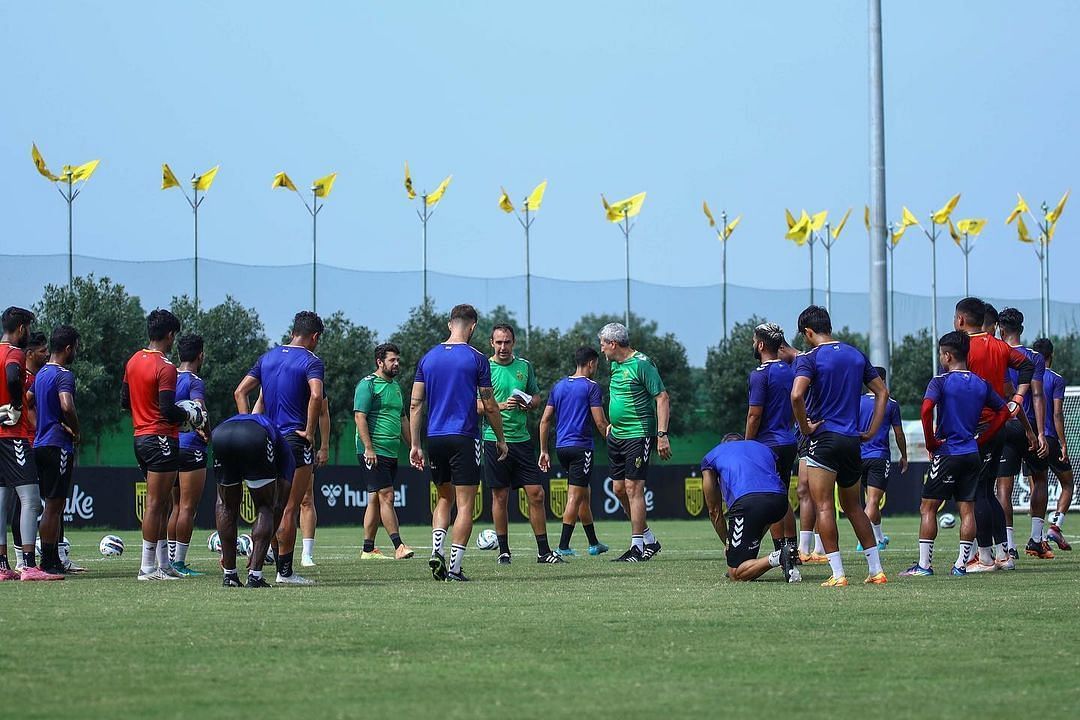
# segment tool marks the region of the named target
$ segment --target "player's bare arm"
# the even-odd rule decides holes
[[[320,447],[316,455],[316,467],[322,467],[326,465],[328,461],[329,451],[330,426],[329,403],[328,398],[324,397],[322,403],[322,408],[320,414],[319,421]]]
[[[62,415],[64,419],[63,427],[71,435],[73,443],[78,444],[80,435],[80,428],[74,398],[71,392],[59,392],[59,401]]]
[[[238,414],[250,414],[251,408],[249,397],[252,393],[259,389],[260,385],[259,381],[254,377],[246,374],[237,387],[234,392],[234,399]]]
[[[900,466],[901,474],[905,473],[908,468],[908,456],[906,442],[906,437],[903,431],[902,425],[896,425],[893,427],[895,439],[900,456]]]
[[[610,430],[610,423],[605,414],[603,408],[599,407],[591,407],[591,415],[594,423],[598,431],[601,436],[607,438]]]
[[[656,403],[658,438],[657,447],[660,457],[664,460],[669,460],[671,457],[671,450],[670,439],[668,435],[670,416],[670,397],[668,391],[664,391],[655,396]]]
[[[744,434],[744,438],[748,440],[752,440],[756,438],[759,431],[763,415],[763,406],[755,406],[751,405],[748,409]]]
[[[479,388],[479,397],[484,406],[487,420],[497,438],[498,460],[504,460],[507,456],[509,451],[505,440],[499,406],[495,401],[492,387]]]
[[[310,442],[314,441],[315,430],[323,410],[323,380],[316,378],[308,379],[309,394],[306,423],[303,433],[296,433]]]
[[[363,444],[364,448],[363,458],[369,468],[374,466],[377,460],[369,431],[369,426],[367,420],[367,414],[363,412],[357,411],[354,414],[354,421],[358,436]],[[405,425],[403,417],[403,426]]]
[[[418,470],[424,470],[424,459],[422,450],[420,446],[422,416],[425,396],[425,384],[418,381],[413,383],[410,401],[409,421],[411,438],[410,447],[410,464]]]
[[[549,437],[552,423],[555,416],[555,408],[549,405],[545,409],[540,421],[539,428],[539,443],[540,451],[538,461],[538,466],[546,473],[551,467],[549,451]]]
[[[791,401],[794,415],[801,433],[805,437],[811,437],[823,421],[812,422],[807,418],[806,397],[810,383],[810,378],[798,376],[794,380],[791,395]]]
[[[727,542],[726,527],[723,515],[722,495],[720,490],[716,470],[706,469],[702,471],[702,485],[706,504],[709,512],[709,516],[715,531],[722,543],[726,546]]]

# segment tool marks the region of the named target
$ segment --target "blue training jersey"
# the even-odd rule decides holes
[[[205,407],[205,383],[198,375],[190,371],[178,371],[175,398],[177,402],[184,400],[201,400]],[[193,431],[179,433],[179,447],[203,450],[207,447],[206,443],[199,434]]]
[[[765,361],[749,374],[749,406],[762,408],[761,422],[755,440],[771,447],[795,444],[793,413],[790,396],[795,373],[790,366],[781,360]]]
[[[863,392],[863,387],[878,377],[877,372],[863,353],[854,347],[834,340],[820,345],[797,357],[794,377],[809,377],[814,392],[812,398],[808,397],[807,414],[811,421],[823,421],[819,431],[833,432],[847,436],[858,436],[859,399]]]
[[[1045,385],[1045,359],[1040,353],[1021,345],[1011,347],[1019,351],[1031,361],[1034,367],[1031,381],[1042,381]],[[1023,408],[1033,430],[1037,430],[1037,426],[1032,398],[1032,393],[1030,389],[1023,397]],[[1006,376],[1015,390],[1018,384],[1019,372],[1009,366],[1006,371]],[[1044,389],[1044,396],[1049,398]]]
[[[1045,429],[1045,437],[1060,439],[1058,435],[1054,421],[1054,400],[1064,400],[1065,382],[1061,375],[1051,369],[1047,368],[1043,377],[1046,408]]]
[[[268,416],[283,435],[305,430],[307,422],[307,410],[310,397],[309,379],[324,380],[324,365],[322,360],[306,348],[290,345],[284,345],[273,348],[262,355],[247,374],[260,381],[263,395],[264,414]]]
[[[272,446],[273,461],[281,478],[291,479],[295,471],[293,452],[285,437],[285,433],[281,432],[273,421],[265,415],[257,414],[238,414],[227,419],[217,427],[219,428],[229,423],[238,422],[255,422],[266,430],[269,442]]]
[[[742,496],[753,493],[763,493],[787,495],[787,490],[781,480],[776,469],[776,456],[768,446],[756,441],[739,440],[723,443],[713,448],[702,460],[700,469],[716,471],[725,504],[729,507]]]
[[[72,436],[61,427],[64,419],[60,403],[60,393],[65,392],[70,393],[74,398],[75,390],[75,378],[71,371],[58,364],[49,362],[36,375],[33,386],[36,406],[36,428],[34,447],[58,447],[69,452],[73,450]]]
[[[881,424],[875,436],[861,445],[861,455],[862,459],[880,458],[887,459],[891,457],[889,434],[893,427],[902,427],[899,404],[891,398],[887,402],[885,413]],[[858,430],[861,434],[869,428],[873,415],[875,404],[875,396],[871,393],[866,393],[860,398]]]
[[[418,364],[414,382],[424,382],[428,411],[427,436],[461,435],[476,439],[480,438],[479,417],[477,413],[477,389],[492,387],[489,359],[467,343],[443,343],[429,350]]]
[[[934,401],[937,406],[937,426],[934,436],[944,444],[933,454],[945,456],[979,452],[976,435],[984,406],[996,411],[1004,406],[1004,401],[982,378],[970,371],[953,370],[932,378],[927,388],[924,398]]]
[[[556,448],[573,447],[592,449],[594,445],[592,427],[592,407],[602,407],[602,393],[598,384],[587,377],[570,377],[562,379],[553,387],[546,404],[554,409],[556,417]]]

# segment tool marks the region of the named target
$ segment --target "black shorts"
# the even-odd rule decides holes
[[[187,448],[179,448],[180,457],[179,472],[183,473],[188,472],[193,472],[206,469],[207,465],[207,453],[205,448],[198,448],[191,447]]]
[[[809,438],[807,453],[807,461],[809,466],[821,468],[835,473],[837,486],[844,488],[852,487],[860,481],[862,472],[861,449],[861,439],[857,436],[849,436],[829,431],[819,431]]]
[[[150,435],[134,437],[134,452],[140,469],[145,477],[148,472],[168,473],[178,471],[180,462],[178,438],[161,435]]]
[[[294,432],[290,432],[289,434],[285,435],[285,439],[293,453],[294,466],[298,469],[305,467],[314,465],[314,453],[312,444],[298,435]]]
[[[592,448],[576,447],[556,448],[556,453],[560,464],[566,473],[569,485],[580,487],[591,487],[592,469],[594,452]]]
[[[654,437],[647,437],[618,439],[610,436],[608,440],[608,452],[611,478],[616,481],[628,480],[637,481],[645,481],[647,474],[651,452],[654,445]]]
[[[9,438],[0,438],[0,486],[11,488],[38,483],[38,475],[35,460],[35,454],[30,440]]]
[[[1048,455],[1044,461],[1053,472],[1059,477],[1072,472],[1071,463],[1069,459],[1062,461],[1060,457],[1061,453],[1061,448],[1060,441],[1055,437],[1047,437]]]
[[[398,464],[398,459],[377,455],[374,466],[368,466],[362,453],[358,458],[361,468],[361,474],[365,482],[366,490],[370,493],[375,493],[383,489],[395,487]]]
[[[72,451],[56,446],[42,446],[34,449],[34,455],[39,479],[41,498],[46,499],[66,499],[71,488],[72,473],[74,462],[74,455]]]
[[[778,473],[785,487],[789,486],[791,476],[797,459],[798,448],[795,444],[790,445],[772,446],[770,448],[776,457],[776,465]]]
[[[887,490],[888,480],[891,467],[890,459],[886,458],[864,458],[862,461],[862,471],[861,476],[862,484],[867,487],[873,487],[883,491]]]
[[[740,497],[730,506],[726,515],[728,522],[727,530],[728,542],[726,553],[727,563],[730,568],[736,568],[744,562],[758,557],[762,538],[772,525],[784,518],[789,508],[787,495],[774,493],[751,493]]]
[[[797,436],[798,438],[796,446],[797,450],[797,458],[800,460],[807,458],[809,443],[807,437],[799,433]]]
[[[1005,430],[1001,429],[997,434],[978,450],[981,454],[981,465],[978,478],[979,484],[990,489],[993,494],[999,472],[1000,461],[1002,456],[1005,442]]]
[[[260,487],[276,480],[278,475],[274,444],[270,439],[266,430],[253,419],[222,423],[213,431],[214,470],[217,483],[224,487],[234,486],[246,481],[250,487]]]
[[[922,498],[938,500],[954,499],[958,502],[969,502],[974,501],[983,459],[977,451],[976,453],[946,456],[934,455],[923,486]]]
[[[448,482],[456,486],[476,486],[480,484],[481,474],[481,462],[483,451],[483,445],[481,439],[460,435],[428,437],[428,459],[432,474],[432,480],[435,485],[442,485]]]
[[[531,485],[541,485],[541,477],[531,443],[527,441],[523,442],[508,443],[508,455],[503,461],[498,460],[497,442],[492,441],[484,441],[485,482],[490,488],[497,489],[512,488],[516,489]]]
[[[1036,453],[1030,450],[1026,434],[1021,423],[1017,420],[1009,420],[999,433],[1004,439],[1004,444],[999,462],[998,477],[1013,477],[1020,473],[1022,467],[1027,469],[1026,474],[1045,472],[1048,466],[1047,459],[1039,458]]]

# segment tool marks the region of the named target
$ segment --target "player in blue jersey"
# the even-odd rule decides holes
[[[861,479],[865,495],[865,510],[872,527],[879,550],[883,550],[889,545],[889,538],[882,530],[881,510],[888,484],[891,467],[891,453],[888,432],[893,432],[900,456],[900,474],[906,473],[908,465],[906,439],[903,430],[899,404],[890,397],[886,407],[885,417],[876,434],[861,445],[862,470]],[[859,430],[864,433],[869,427],[875,405],[875,395],[867,393],[860,398],[859,417]],[[886,368],[878,366],[875,370],[882,381],[886,383]],[[856,550],[863,550],[861,543]]]
[[[1033,350],[1041,354],[1045,361],[1044,390],[1046,413],[1044,424],[1046,434],[1049,466],[1058,478],[1060,491],[1055,511],[1051,513],[1048,522],[1044,524],[1042,541],[1051,540],[1064,552],[1072,549],[1061,529],[1073,497],[1074,479],[1066,441],[1063,407],[1066,383],[1062,376],[1052,369],[1054,350],[1052,341],[1043,337],[1033,344]],[[1032,540],[1035,535],[1033,526]]]
[[[493,394],[489,361],[484,355],[469,345],[478,320],[477,312],[470,304],[454,306],[450,314],[448,339],[427,352],[418,364],[410,400],[411,465],[420,471],[424,469],[425,461],[421,444],[425,404],[427,408],[428,459],[438,494],[432,521],[432,553],[429,563],[434,580],[468,581],[461,568],[463,556],[472,532],[474,503],[480,480],[483,449],[476,403],[478,396],[496,439],[497,461],[505,460],[509,451],[504,437],[501,414]],[[443,552],[443,544],[450,520],[451,508],[456,504],[457,509],[448,568]]]
[[[887,579],[881,565],[879,552],[870,523],[862,506],[859,484],[861,473],[860,442],[874,436],[882,422],[889,395],[887,389],[864,354],[852,346],[833,340],[831,319],[827,310],[819,306],[810,306],[799,315],[798,327],[811,349],[797,358],[791,398],[795,417],[802,433],[807,439],[807,469],[810,489],[816,512],[816,526],[832,569],[832,576],[824,583],[823,587],[842,587],[848,584],[839,549],[835,512],[834,493],[838,493],[841,506],[864,550],[869,570],[867,584],[885,584]],[[858,427],[859,400],[864,384],[875,394],[875,408],[869,427],[861,434]],[[807,405],[806,398],[812,388],[814,403]]]
[[[947,499],[955,500],[961,517],[959,553],[951,571],[951,575],[962,576],[975,571],[966,569],[972,553],[976,530],[974,504],[982,462],[980,448],[990,442],[1010,416],[1004,401],[988,383],[967,368],[967,356],[971,341],[965,332],[951,331],[938,340],[939,364],[946,372],[931,378],[920,410],[926,447],[931,457],[931,466],[923,487],[920,509],[919,560],[900,575],[906,577],[933,576],[933,547],[938,531],[937,510]],[[989,424],[984,426],[979,423],[985,408],[991,412]],[[938,415],[937,428],[933,420],[935,407]],[[992,563],[985,568],[995,571],[998,566]]]
[[[575,353],[575,373],[557,382],[550,393],[539,427],[540,445],[539,468],[545,472],[551,469],[549,443],[551,426],[555,424],[556,454],[568,480],[568,498],[563,515],[561,535],[557,553],[564,556],[576,555],[569,545],[576,522],[580,519],[589,542],[588,553],[595,556],[608,551],[609,547],[598,540],[591,510],[591,485],[594,449],[593,426],[605,438],[609,424],[603,410],[602,392],[599,385],[592,380],[598,365],[599,353],[591,347],[580,347]]]
[[[221,542],[223,587],[242,587],[236,565],[237,522],[245,484],[255,506],[256,518],[252,528],[252,544],[246,588],[267,588],[272,586],[263,577],[262,570],[273,535],[281,519],[285,498],[290,492],[289,478],[295,476],[294,447],[278,429],[277,425],[268,415],[240,414],[224,420],[213,432],[214,468],[217,481],[216,526]]]
[[[277,542],[276,559],[278,584],[309,585],[314,583],[293,572],[293,560],[300,505],[305,494],[311,489],[314,460],[313,440],[323,405],[324,363],[314,352],[324,329],[322,319],[312,311],[301,311],[294,317],[289,344],[276,347],[262,355],[241,382],[234,393],[238,414],[249,414],[250,408],[249,397],[261,388],[263,413],[271,420],[292,450],[294,467],[288,497],[276,535]]]
[[[791,366],[780,357],[781,349],[786,346],[783,330],[775,323],[763,323],[754,328],[753,345],[755,357],[761,364],[749,375],[748,410],[744,435],[747,440],[756,440],[769,447],[776,454],[778,475],[787,485],[790,481],[791,473],[796,462],[797,448],[794,432],[794,422],[790,398],[794,375]],[[779,550],[784,544],[796,545],[794,512],[790,508],[782,521],[770,529],[775,550]]]
[[[207,430],[193,430],[179,433],[180,463],[178,477],[172,492],[172,508],[168,523],[167,533],[170,559],[173,569],[185,576],[199,576],[203,574],[187,566],[186,559],[194,525],[195,516],[205,485],[207,458]],[[190,334],[178,339],[177,345],[180,362],[177,375],[176,401],[190,400],[200,405],[206,414],[205,384],[198,374],[204,362],[204,342],[202,336]]]
[[[797,551],[793,545],[784,544],[765,558],[758,558],[761,541],[769,527],[780,521],[790,509],[787,487],[777,472],[775,454],[761,442],[742,440],[737,434],[731,434],[705,456],[701,463],[704,496],[715,531],[725,545],[729,579],[737,581],[755,580],[773,567],[782,567],[786,582],[801,582],[801,576],[796,563]],[[727,506],[726,521],[722,508]]]
[[[53,330],[49,342],[49,360],[35,376],[33,388],[36,410],[36,425],[34,453],[44,507],[39,525],[39,535],[41,539],[41,569],[52,574],[66,573],[65,565],[59,553],[59,545],[62,539],[62,515],[71,487],[72,471],[74,464],[74,448],[78,440],[80,428],[75,403],[75,378],[69,368],[76,358],[80,337],[76,329],[68,325],[60,325]]]

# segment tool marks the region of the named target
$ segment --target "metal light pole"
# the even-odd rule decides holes
[[[822,240],[826,255],[825,262],[825,281],[826,285],[825,294],[825,307],[831,314],[831,250],[832,242],[830,224],[826,223],[825,228],[825,234]]]
[[[869,70],[870,206],[871,214],[869,265],[870,358],[872,362],[891,370],[891,351],[887,335],[886,248],[886,195],[885,172],[884,111],[881,0],[868,0]]]
[[[309,205],[304,197],[293,182],[284,171],[276,174],[271,188],[281,188],[292,190],[302,202],[312,219],[312,250],[311,273],[312,311],[317,311],[317,216],[322,210],[336,180],[337,173],[331,173],[313,181],[310,187],[313,202]],[[319,197],[324,199],[323,205],[318,203]]]
[[[889,294],[888,299],[888,330],[890,357],[895,345],[895,258],[894,254],[895,248],[895,243],[887,242],[888,258],[888,290]]]
[[[529,201],[526,199],[524,206],[524,221],[519,220],[524,228],[525,242],[525,270],[526,292],[526,325],[525,329],[526,343],[526,349],[529,349],[530,343],[531,323],[531,276],[530,253],[530,228],[533,221],[530,217]]]
[[[428,250],[427,227],[428,222],[434,211],[429,211],[427,200],[429,195],[425,192],[421,197],[421,209],[417,210],[417,214],[421,221],[422,225],[422,275],[423,301],[426,306],[429,300],[428,281]]]
[[[1042,248],[1042,286],[1041,290],[1042,298],[1042,331],[1043,337],[1049,337],[1050,331],[1050,286],[1049,275],[1050,267],[1049,263],[1050,223],[1046,219],[1048,212],[1048,203],[1042,202],[1041,207],[1045,219],[1040,223]]]
[[[936,273],[936,256],[937,224],[933,218],[933,213],[931,213],[931,231],[924,230],[924,234],[930,239],[931,249],[931,341],[932,375],[936,374],[938,359],[936,347],[938,337],[937,320],[937,296]]]
[[[67,203],[68,217],[68,289],[70,293],[73,285],[73,203],[75,198],[80,194],[81,190],[75,190],[73,185],[72,172],[65,173],[64,180],[67,186],[66,193],[58,187],[58,190]]]
[[[64,165],[60,176],[55,175],[48,169],[44,160],[37,148],[36,144],[32,144],[31,156],[37,170],[41,175],[51,182],[66,184],[65,190],[59,184],[56,189],[64,199],[68,209],[68,289],[70,294],[73,288],[73,202],[81,193],[81,188],[76,190],[75,183],[88,181],[99,164],[100,160],[94,160],[78,166]]]
[[[727,288],[726,265],[727,216],[726,210],[722,210],[721,215],[721,228],[720,235],[722,250],[722,313],[723,337],[726,341],[728,335],[727,308]]]
[[[630,327],[631,291],[630,268],[630,243],[629,239],[632,226],[629,221],[629,207],[623,209],[623,220],[620,227],[624,235],[625,245],[625,281],[626,301],[624,317],[626,327],[629,333]]]

